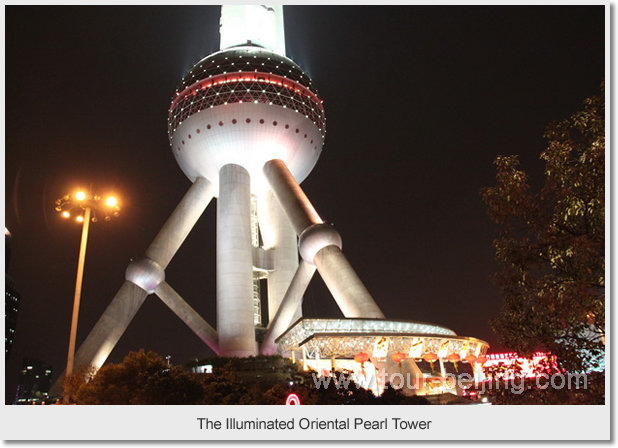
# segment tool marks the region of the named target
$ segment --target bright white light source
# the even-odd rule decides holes
[[[283,11],[281,5],[223,5],[221,10],[220,29],[220,49],[225,49],[230,47],[249,43],[258,45],[285,56],[285,44],[283,22]]]

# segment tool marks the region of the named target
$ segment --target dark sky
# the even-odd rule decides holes
[[[495,233],[478,190],[494,183],[494,157],[517,153],[536,183],[540,180],[544,128],[552,121],[566,118],[578,109],[585,98],[598,92],[605,73],[604,6],[371,6],[285,6],[287,55],[309,72],[323,99],[328,123],[323,155],[302,186],[322,217],[336,226],[344,240],[344,252],[388,318],[433,322],[490,342],[493,351],[502,350],[488,323],[501,309],[501,295],[489,278],[496,269],[491,242]],[[153,7],[48,7],[6,6],[5,221],[14,238],[9,271],[22,298],[12,356],[6,367],[7,401],[13,397],[23,356],[39,358],[53,365],[56,377],[65,367],[81,227],[61,219],[54,211],[54,200],[82,185],[102,193],[112,191],[121,196],[124,208],[119,219],[91,225],[77,344],[84,339],[123,282],[128,260],[143,253],[190,185],[171,154],[166,131],[167,110],[177,84],[195,62],[217,50],[220,7],[215,6]],[[211,325],[215,325],[215,206],[213,202],[166,271],[167,280]],[[212,354],[155,295],[146,302],[108,360],[117,363],[129,351],[144,347],[170,356],[177,364]],[[338,317],[342,316],[317,275],[305,296],[304,309],[308,317]]]

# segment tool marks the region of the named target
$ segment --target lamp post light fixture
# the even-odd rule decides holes
[[[111,196],[103,199],[99,196],[93,196],[81,191],[73,194],[69,194],[57,200],[55,210],[60,213],[63,218],[68,219],[74,216],[76,221],[82,224],[82,231],[77,273],[73,308],[66,373],[66,377],[72,374],[75,350],[75,346],[79,311],[87,242],[90,222],[97,222],[99,218],[109,221],[113,217],[117,217],[120,211],[120,207],[116,198]]]

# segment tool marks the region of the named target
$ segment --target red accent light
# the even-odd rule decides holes
[[[436,361],[438,359],[438,355],[434,353],[428,353],[422,356],[425,361],[432,362]]]
[[[366,353],[363,352],[356,354],[354,358],[355,361],[361,363],[361,364],[365,362],[369,359],[369,355]]]
[[[464,359],[469,363],[474,363],[477,359],[478,358],[474,355],[470,354]]]
[[[292,393],[288,395],[286,399],[286,405],[301,405],[301,403],[300,399],[297,394],[293,393]]]
[[[447,359],[452,362],[457,362],[461,360],[461,356],[460,355],[456,353],[451,353],[453,354],[448,355]]]
[[[479,356],[478,358],[477,356],[476,362],[482,365],[483,364],[486,362],[487,362],[488,358],[487,356]]]
[[[498,367],[508,370],[504,378],[510,378],[508,371],[509,367],[514,366],[518,367],[524,377],[531,378],[537,377],[547,366],[545,363],[549,361],[550,365],[555,368],[556,357],[546,353],[540,352],[535,352],[530,359],[520,356],[516,353],[510,353],[490,354],[485,357],[485,361],[483,367],[487,368]],[[481,362],[480,358],[476,362]]]
[[[278,75],[262,73],[249,73],[241,73],[240,81],[247,81],[261,83],[273,83],[279,86],[282,86],[294,92],[301,92],[306,96],[310,98],[322,108],[322,100],[318,98],[316,94],[309,89],[298,83],[289,79]],[[181,92],[177,92],[176,96],[169,110],[173,111],[180,101],[194,91],[202,88],[206,89],[212,86],[232,82],[239,82],[238,78],[231,78],[226,74],[219,74],[197,82],[186,88]],[[241,77],[246,75],[246,79]]]
[[[401,362],[405,360],[407,356],[403,353],[401,352],[397,352],[391,356],[392,361],[401,364]]]

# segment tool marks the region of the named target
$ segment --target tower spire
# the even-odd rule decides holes
[[[234,46],[245,45],[256,45],[285,56],[285,44],[282,5],[222,5],[220,24],[220,49],[223,50]]]

